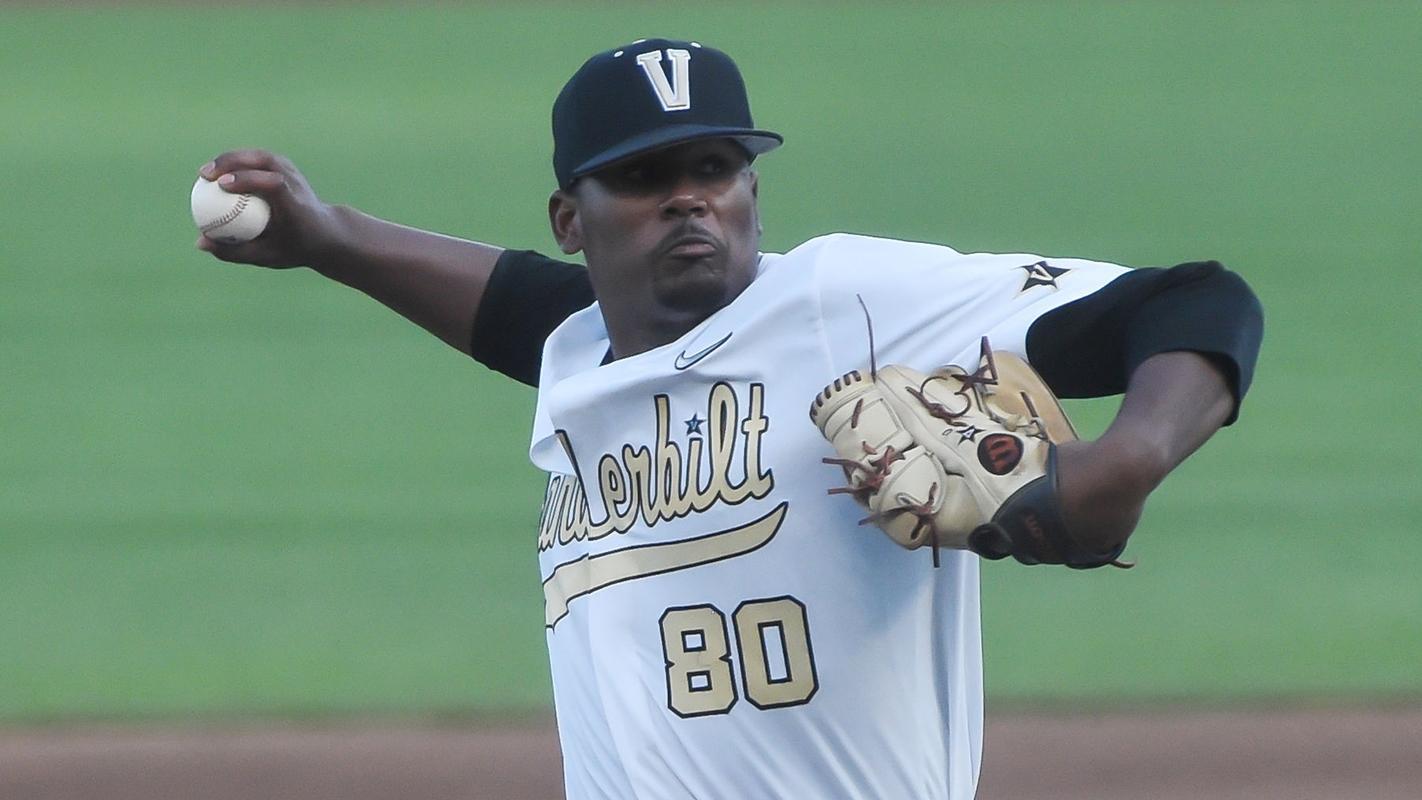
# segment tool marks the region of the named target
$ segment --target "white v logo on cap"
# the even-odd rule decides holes
[[[661,65],[662,51],[653,51],[637,55],[636,60],[648,79],[659,102],[665,111],[682,111],[691,109],[688,65],[691,57],[690,51],[682,49],[666,49],[666,53],[671,63],[672,79],[670,83]]]

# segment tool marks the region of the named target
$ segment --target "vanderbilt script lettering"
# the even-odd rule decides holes
[[[710,389],[706,404],[705,435],[690,435],[685,447],[672,439],[672,419],[668,395],[654,395],[655,439],[651,446],[626,444],[616,453],[603,454],[596,462],[597,488],[607,514],[602,520],[591,521],[588,503],[578,480],[572,476],[554,476],[550,481],[542,515],[538,545],[540,552],[581,539],[595,540],[631,530],[639,521],[649,526],[703,512],[718,503],[733,504],[766,497],[774,487],[773,473],[762,466],[762,440],[770,424],[764,413],[764,385],[750,384],[746,411],[742,416],[736,391],[729,383],[717,383]]]

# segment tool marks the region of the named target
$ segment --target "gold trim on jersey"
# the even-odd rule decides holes
[[[543,584],[545,597],[545,625],[550,628],[568,612],[568,603],[576,598],[620,582],[686,569],[746,554],[768,543],[778,533],[789,503],[781,502],[765,515],[744,525],[684,540],[635,546],[589,556],[559,565]]]

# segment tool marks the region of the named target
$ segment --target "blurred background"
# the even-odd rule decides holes
[[[766,249],[781,251],[822,232],[849,231],[945,243],[962,250],[1033,252],[1149,266],[1218,258],[1247,278],[1264,301],[1267,334],[1254,388],[1237,425],[1218,436],[1157,492],[1130,549],[1137,569],[1084,574],[992,564],[983,568],[987,683],[993,708],[1415,702],[1422,693],[1422,438],[1412,420],[1421,373],[1417,319],[1422,6],[1412,2],[974,3],[955,4],[715,4],[233,5],[0,5],[0,394],[0,725],[85,721],[546,714],[550,701],[534,540],[543,480],[525,459],[534,390],[509,384],[364,297],[303,270],[275,272],[223,264],[195,250],[187,196],[198,166],[225,149],[262,146],[291,156],[324,199],[444,233],[552,253],[544,206],[551,187],[549,105],[562,83],[590,53],[646,35],[694,38],[732,53],[746,74],[758,123],[784,133],[787,146],[760,162]],[[1102,430],[1116,404],[1112,399],[1071,404],[1087,431]]]

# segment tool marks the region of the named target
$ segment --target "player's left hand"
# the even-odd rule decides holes
[[[966,549],[993,560],[1010,556],[1025,564],[1063,564],[1081,569],[1116,563],[1125,543],[1075,536],[1066,521],[1059,484],[1059,463],[1064,452],[1073,469],[1077,498],[1094,494],[1094,471],[1076,468],[1093,460],[1089,444],[1080,442],[1054,394],[1026,362],[1007,352],[992,352],[984,338],[979,364],[971,371],[951,365],[928,375],[900,366],[888,366],[863,374],[857,371],[841,377],[815,397],[810,416],[840,456],[824,461],[842,466],[849,485],[829,491],[850,494],[872,513],[863,522],[873,522],[904,548],[930,547],[942,547]],[[1140,512],[1136,504],[1130,526]]]

